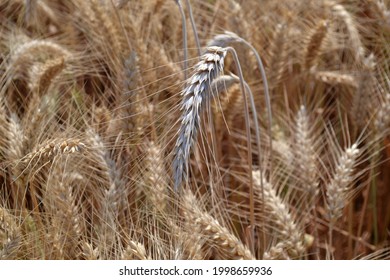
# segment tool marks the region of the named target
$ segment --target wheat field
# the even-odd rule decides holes
[[[0,0],[0,259],[78,259],[97,260],[120,259],[299,259],[390,259],[390,0],[146,0]]]

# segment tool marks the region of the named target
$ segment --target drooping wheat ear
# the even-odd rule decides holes
[[[364,58],[365,54],[365,49],[360,36],[355,19],[353,17],[342,4],[338,4],[337,2],[333,1],[327,1],[325,6],[330,6],[334,15],[338,17],[344,23],[348,33],[351,45],[351,48],[354,53],[354,57],[356,61],[360,62]]]
[[[12,215],[4,208],[0,206],[0,260],[14,259],[18,251],[20,245],[21,237],[20,229],[17,223],[16,218]]]
[[[181,125],[179,130],[175,148],[175,152],[173,164],[174,174],[174,190],[178,191],[182,183],[183,179],[185,179],[188,173],[190,152],[191,148],[194,144],[197,133],[200,128],[200,122],[201,112],[205,104],[210,98],[212,94],[212,89],[210,86],[215,78],[218,77],[223,70],[225,57],[227,53],[226,49],[219,47],[211,46],[206,49],[205,53],[201,56],[200,61],[195,67],[194,73],[191,78],[189,78],[187,87],[182,92],[183,99],[181,108],[182,112],[181,121]]]
[[[327,21],[320,21],[317,25],[306,46],[305,55],[305,65],[306,69],[311,69],[314,65],[314,68],[317,64],[317,60],[321,50],[322,44],[322,43],[326,37],[328,29],[328,25]]]
[[[359,78],[358,86],[355,93],[352,101],[352,105],[351,112],[352,120],[356,127],[360,129],[366,125],[366,120],[370,113],[369,111],[372,94],[374,86],[374,74],[375,62],[374,55],[372,54],[362,60],[363,68],[360,73]]]
[[[9,65],[9,69],[18,69],[24,67],[26,61],[33,60],[36,56],[38,52],[41,55],[56,57],[62,57],[65,59],[72,56],[71,52],[66,49],[62,46],[56,43],[52,42],[48,40],[42,40],[34,39],[21,44],[17,46],[11,54]]]
[[[56,58],[50,59],[43,64],[39,63],[35,64],[31,67],[29,75],[30,77],[30,81],[29,86],[32,91],[43,93],[48,89],[51,84],[52,80],[65,68],[65,61],[64,57],[60,57]]]
[[[296,117],[296,122],[295,135],[296,145],[294,150],[293,148],[297,169],[297,173],[301,181],[304,192],[309,195],[309,201],[318,193],[318,184],[319,186],[317,163],[316,150],[316,146],[315,139],[313,139],[312,130],[313,130],[311,125],[309,119],[305,106],[302,105]]]
[[[357,88],[358,84],[354,75],[342,73],[337,71],[315,71],[314,74],[315,79],[331,85],[343,85],[350,86],[356,88]]]
[[[143,244],[138,242],[134,241],[131,240],[126,248],[122,253],[121,259],[124,260],[151,260],[152,258],[147,253],[145,248]]]
[[[335,169],[334,173],[330,181],[326,186],[326,198],[328,214],[329,220],[333,223],[342,216],[342,212],[350,195],[351,185],[354,179],[353,174],[356,167],[358,157],[360,153],[356,143],[350,147],[345,149],[345,151],[341,153],[337,161],[337,165]]]
[[[264,205],[267,212],[271,215],[272,221],[276,224],[278,231],[277,230],[279,242],[276,246],[280,249],[281,248],[292,258],[301,258],[305,252],[304,242],[303,244],[304,236],[291,214],[288,206],[276,192],[271,184],[264,179],[265,176],[262,176],[263,182],[261,185],[261,180],[260,171],[253,171],[254,185],[257,196]],[[261,187],[263,187],[264,193],[264,201],[262,201],[262,191]]]
[[[168,185],[166,179],[167,179],[166,174],[163,157],[163,151],[160,146],[152,142],[146,144],[145,150],[146,154],[145,163],[146,170],[145,171],[145,177],[146,175],[145,184],[146,184],[145,188],[148,199],[152,202],[153,208],[159,211],[164,211],[167,201],[167,187]]]
[[[247,247],[233,234],[225,227],[221,225],[218,221],[208,213],[202,210],[197,199],[191,191],[186,190],[183,199],[183,214],[190,232],[203,236],[204,242],[212,248],[218,251],[220,257],[228,259],[240,259],[253,260],[255,258]]]

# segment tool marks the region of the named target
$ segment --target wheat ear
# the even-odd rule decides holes
[[[316,147],[315,141],[312,135],[312,131],[307,112],[305,106],[302,105],[296,117],[296,129],[295,133],[296,143],[296,147],[294,150],[294,154],[296,161],[297,170],[302,183],[304,191],[309,195],[309,201],[318,193],[318,184],[319,186],[317,167],[317,162],[315,149]]]
[[[153,208],[158,211],[164,211],[167,203],[167,188],[166,175],[163,157],[163,151],[159,145],[153,142],[150,142],[145,145],[146,156],[145,161],[145,168],[146,166],[145,175],[145,189],[147,196],[149,200],[153,204]]]
[[[331,181],[327,184],[326,189],[327,206],[329,218],[332,223],[334,223],[342,215],[342,211],[346,203],[351,185],[354,179],[353,174],[354,170],[356,167],[357,159],[360,152],[356,143],[349,147],[343,152],[338,159],[337,165]]]
[[[59,44],[52,42],[48,40],[30,40],[30,41],[18,45],[17,47],[11,54],[9,65],[9,68],[14,69],[20,67],[22,67],[26,64],[23,64],[26,60],[33,59],[37,53],[53,54],[53,56],[60,57],[68,58],[72,56],[71,52],[70,52]]]
[[[210,92],[212,89],[210,86],[215,78],[218,77],[223,70],[224,64],[224,60],[228,51],[223,48],[213,46],[207,48],[205,53],[201,56],[200,61],[195,67],[194,73],[191,78],[189,78],[187,86],[182,93],[183,99],[181,108],[182,112],[181,121],[181,125],[179,130],[175,148],[175,157],[173,162],[174,176],[174,190],[177,191],[182,183],[183,179],[188,175],[188,170],[190,151],[191,148],[194,144],[197,133],[200,127],[200,115],[205,103],[210,97]]]
[[[342,4],[338,4],[334,1],[330,1],[325,4],[330,6],[334,15],[340,18],[344,23],[346,27],[349,34],[351,46],[353,51],[354,51],[355,59],[359,62],[364,58],[365,54],[365,50],[364,46],[360,37],[359,31],[357,27],[355,19],[353,17]]]
[[[29,87],[30,85],[31,90],[38,92],[43,93],[48,89],[51,84],[53,79],[65,68],[65,60],[63,56],[58,58],[50,59],[43,64],[39,63],[40,64],[35,64],[31,67],[30,76],[30,82]]]
[[[337,71],[314,71],[313,75],[315,79],[331,85],[343,85],[352,87],[356,88],[358,84],[354,75],[342,73]]]
[[[206,243],[210,243],[211,247],[215,247],[216,250],[219,251],[220,255],[229,259],[240,259],[253,260],[255,258],[247,247],[233,234],[225,227],[221,225],[218,221],[208,213],[201,210],[197,199],[191,191],[187,190],[184,195],[183,198],[184,216],[187,222],[187,225],[191,225],[194,234],[201,234],[207,238]]]
[[[377,133],[385,135],[387,134],[390,123],[390,93],[387,93],[384,98],[376,115],[376,117],[374,123],[376,130]]]
[[[10,259],[14,259],[16,253],[17,253],[20,243],[20,229],[16,222],[16,218],[12,215],[4,208],[0,207],[0,260]]]
[[[305,58],[305,66],[308,70],[309,69],[316,66],[317,62],[316,61],[319,55],[322,45],[322,43],[325,38],[327,34],[328,28],[328,23],[325,21],[320,21],[316,27],[314,32],[309,41],[306,47]]]
[[[374,69],[376,64],[374,56],[375,55],[371,54],[362,60],[363,68],[360,74],[358,86],[355,93],[353,98],[351,112],[352,120],[356,127],[356,128],[361,129],[365,126],[367,118],[371,112],[369,112],[370,103],[372,96],[375,81],[374,80]]]
[[[278,226],[281,241],[276,245],[278,249],[283,249],[291,258],[299,258],[303,256],[305,252],[305,248],[303,244],[303,236],[288,207],[274,189],[272,185],[264,180],[264,176],[261,177],[259,171],[253,171],[254,182],[254,186],[259,198],[262,200],[262,203],[269,212],[274,222]],[[268,258],[271,253],[267,252],[264,257]],[[262,198],[264,194],[264,199]]]
[[[152,259],[147,253],[145,248],[143,244],[138,242],[132,241],[130,241],[128,246],[126,248],[122,254],[121,259],[124,260],[150,260]]]
[[[78,139],[68,138],[70,139],[58,138],[57,139],[49,140],[42,144],[37,147],[34,151],[29,153],[21,159],[23,163],[30,163],[34,160],[45,159],[51,159],[56,156],[61,155],[70,154],[78,152],[83,152],[86,147],[87,146]]]
[[[350,196],[351,192],[351,185],[354,179],[353,174],[356,167],[358,157],[360,153],[356,143],[349,147],[339,156],[336,168],[332,178],[328,185],[326,187],[326,204],[328,212],[329,224],[329,228],[328,232],[329,238],[329,242],[328,246],[332,249],[333,245],[333,229],[337,219],[341,217],[344,208]]]
[[[87,242],[83,242],[81,248],[82,246],[81,251],[82,249],[81,257],[86,260],[98,260],[99,258],[99,250],[98,248],[94,248],[93,245]]]

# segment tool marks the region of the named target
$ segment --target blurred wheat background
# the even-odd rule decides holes
[[[163,0],[0,0],[0,259],[386,259],[390,258],[390,61],[390,0],[199,0],[185,1]],[[239,69],[231,54],[213,52],[199,58],[199,53],[210,52],[209,44],[224,48],[230,46],[236,51],[246,84],[247,97],[252,93],[257,114],[245,110],[247,102],[238,79]],[[271,109],[264,98],[266,91],[254,53],[238,41],[220,41],[225,31],[233,32],[251,44],[262,59],[267,77]],[[188,105],[194,91],[210,84],[214,74],[219,77],[203,97],[208,100],[200,111],[191,111],[195,119],[182,119],[192,109]],[[180,149],[187,131],[180,126],[192,123],[192,144]],[[200,50],[190,24],[190,2],[199,40]],[[184,36],[179,5],[183,6],[187,31]],[[205,70],[199,61],[208,67],[210,75],[202,76]],[[174,178],[178,171],[183,171],[183,178]],[[272,107],[272,122],[268,117]]]

